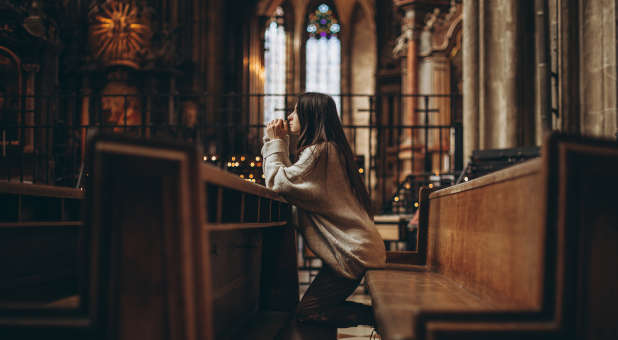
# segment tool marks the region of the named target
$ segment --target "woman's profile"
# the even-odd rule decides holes
[[[346,301],[359,284],[367,268],[384,266],[386,254],[383,241],[373,223],[370,199],[361,178],[339,119],[333,99],[329,96],[318,93],[305,93],[298,97],[295,109],[288,117],[288,123],[279,118],[268,123],[262,151],[266,186],[281,195],[297,207],[299,230],[308,246],[323,261],[323,266],[301,300],[296,311],[296,319],[299,323],[316,322],[341,327],[348,327],[360,324],[373,325],[373,314],[370,307],[362,304]],[[289,134],[298,135],[297,161],[292,164],[289,158]]]

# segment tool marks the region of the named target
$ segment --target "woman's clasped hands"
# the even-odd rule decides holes
[[[280,139],[284,139],[287,134],[288,136],[288,128],[287,123],[285,120],[281,119],[275,119],[273,120],[267,124],[266,130],[266,134],[269,138],[273,139],[280,138]]]

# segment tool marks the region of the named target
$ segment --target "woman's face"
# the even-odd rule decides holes
[[[292,134],[297,134],[300,132],[300,128],[301,128],[297,113],[297,105],[295,105],[294,110],[293,112],[288,115],[289,133]]]

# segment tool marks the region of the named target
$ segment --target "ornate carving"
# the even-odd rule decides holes
[[[410,28],[403,31],[402,34],[398,37],[396,39],[395,45],[393,49],[393,54],[396,58],[397,57],[405,56],[407,52],[407,48],[408,42],[409,41],[414,38],[413,37],[413,29]]]
[[[102,3],[96,4],[90,9],[89,16],[90,25],[89,32],[90,46],[94,57],[106,65],[125,65],[138,69],[150,47],[151,42],[150,15],[151,10],[133,1],[107,0]]]
[[[460,44],[460,34],[463,15],[463,8],[462,4],[451,0],[451,4],[447,11],[442,11],[438,8],[436,8],[425,16],[424,25],[424,30],[430,31],[432,34],[432,47],[430,53],[441,52],[449,54],[452,50],[457,48]]]

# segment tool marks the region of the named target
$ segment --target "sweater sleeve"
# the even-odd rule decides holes
[[[292,165],[289,159],[289,139],[276,139],[266,140],[262,149],[263,163],[263,168],[266,187],[280,194],[292,203],[302,208],[312,211],[320,197],[321,179],[319,175],[319,164],[314,164],[320,160],[318,155],[314,155],[314,151],[315,147],[309,147],[302,152],[297,162]]]

